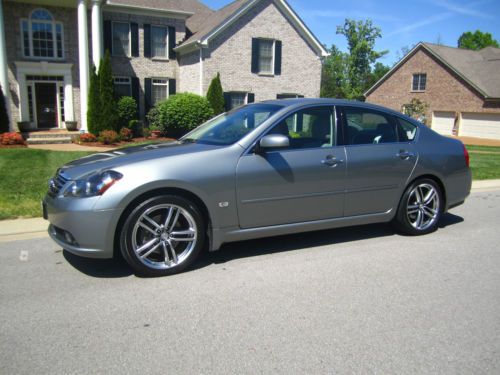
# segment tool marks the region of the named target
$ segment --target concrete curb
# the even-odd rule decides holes
[[[24,219],[6,220],[0,221],[0,242],[8,242],[12,241],[37,238],[48,237],[47,229],[48,227],[48,222],[42,218],[30,218],[28,219]],[[495,180],[491,180],[473,181],[471,193],[488,191],[500,190],[500,179]]]

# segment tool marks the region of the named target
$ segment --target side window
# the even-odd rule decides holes
[[[399,139],[404,142],[411,141],[413,141],[415,138],[417,130],[417,126],[411,123],[410,122],[400,118],[397,118],[398,123],[398,127]]]
[[[325,147],[330,147],[336,144],[334,117],[333,114],[333,108],[327,107],[320,107],[316,108],[312,108],[299,111],[291,115],[276,125],[268,134],[282,134],[288,136],[290,140],[290,148],[295,149]]]
[[[345,107],[345,116],[347,124],[347,144],[352,145],[368,144],[389,143],[398,142],[398,136],[395,124],[389,116],[379,112],[366,109]]]

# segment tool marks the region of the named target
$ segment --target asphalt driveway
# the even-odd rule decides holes
[[[0,243],[0,353],[1,373],[160,373],[164,374],[279,373],[364,373],[401,374],[434,373],[459,374],[500,373],[500,230],[500,190],[472,194],[464,206],[458,207],[445,217],[442,228],[434,234],[415,238],[398,235],[385,225],[376,225],[318,232],[226,245],[220,252],[206,255],[191,272],[169,277],[153,279],[135,277],[123,262],[81,259],[65,252],[47,238]]]

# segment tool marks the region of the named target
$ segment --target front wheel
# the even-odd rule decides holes
[[[419,179],[412,183],[406,190],[400,202],[394,222],[397,228],[403,232],[410,235],[418,235],[430,233],[436,230],[443,211],[443,201],[441,189],[436,182],[430,179]]]
[[[180,272],[193,263],[202,249],[205,236],[203,219],[197,207],[192,202],[182,197],[165,195],[151,198],[143,202],[131,212],[125,222],[120,237],[121,251],[125,259],[137,273],[147,276],[161,276],[173,274]]]

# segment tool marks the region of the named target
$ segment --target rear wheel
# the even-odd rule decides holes
[[[395,223],[397,228],[406,234],[415,235],[427,234],[436,230],[443,211],[443,202],[441,189],[434,180],[428,179],[419,179],[412,183],[406,190],[399,205],[397,214],[395,218]]]
[[[132,211],[126,220],[120,236],[121,251],[125,259],[137,273],[148,276],[161,276],[173,274],[180,272],[193,263],[200,252],[205,238],[204,224],[201,214],[195,205],[185,198],[171,195],[165,195],[148,199]]]

